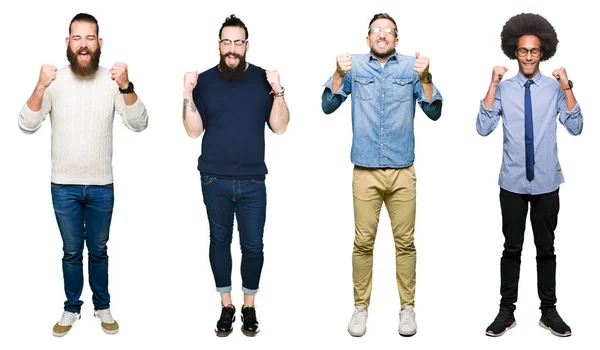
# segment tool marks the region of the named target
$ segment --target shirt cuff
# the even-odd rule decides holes
[[[347,97],[347,95],[344,91],[343,89],[344,87],[344,79],[342,80],[342,84],[338,91],[334,92],[332,87],[333,77],[332,75],[323,85],[323,87],[328,88],[332,93],[332,95],[340,95],[344,97]]]

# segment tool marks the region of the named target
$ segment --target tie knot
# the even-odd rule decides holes
[[[530,79],[525,83],[525,87],[528,88],[534,83],[534,81]]]

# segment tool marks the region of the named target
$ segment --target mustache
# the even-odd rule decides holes
[[[230,53],[222,54],[222,57],[225,58],[229,56],[232,56],[240,60],[244,57],[243,56],[237,53],[231,52]]]

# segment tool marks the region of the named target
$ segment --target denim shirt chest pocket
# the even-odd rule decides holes
[[[393,96],[394,100],[401,102],[405,102],[411,98],[413,90],[412,85],[412,78],[394,78],[392,81]]]
[[[372,100],[373,98],[375,87],[375,77],[356,76],[354,80],[354,86],[356,89],[356,93],[357,97],[361,100]]]

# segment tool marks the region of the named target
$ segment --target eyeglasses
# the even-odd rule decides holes
[[[537,58],[540,57],[542,51],[538,48],[529,49],[522,47],[517,49],[517,53],[519,57],[524,57],[528,55],[529,52],[533,58]]]
[[[240,40],[242,39],[233,40],[233,41],[229,39],[223,39],[219,41],[219,42],[225,46],[229,46],[233,43],[232,42],[237,46],[241,46],[245,44],[249,40]]]
[[[396,35],[397,34],[397,30],[398,29],[389,27],[383,28],[375,26],[376,27],[370,27],[369,30],[372,33],[379,33],[383,30],[386,34],[392,34]]]

